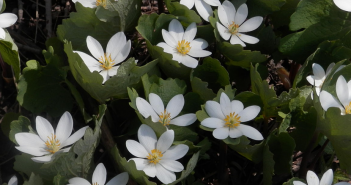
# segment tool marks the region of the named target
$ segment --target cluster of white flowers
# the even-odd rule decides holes
[[[323,175],[320,181],[318,177],[313,171],[308,170],[306,178],[307,182],[307,185],[332,185],[333,181],[333,173],[332,169],[328,169]],[[305,183],[298,181],[293,181],[293,184],[296,185],[306,185]],[[349,183],[345,182],[339,182],[334,185],[349,185]]]

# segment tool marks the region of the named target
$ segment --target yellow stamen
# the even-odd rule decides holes
[[[237,33],[238,33],[239,29],[238,30],[239,26],[240,25],[236,24],[235,23],[233,20],[232,25],[231,23],[228,27],[229,34],[230,32],[233,36],[234,35]]]
[[[95,2],[96,6],[100,6],[100,5],[104,7],[105,9],[106,7],[107,0],[96,0],[96,4]]]
[[[350,101],[349,105],[345,106],[345,113],[347,114],[351,114],[351,103]]]
[[[57,152],[60,148],[60,142],[57,138],[56,140],[56,135],[52,134],[52,135],[50,138],[48,135],[48,139],[45,143],[47,147],[47,149],[46,150],[51,153],[53,154]]]
[[[183,40],[182,41],[178,41],[177,51],[183,55],[185,55],[189,52],[191,48],[190,46],[190,42]]]
[[[240,125],[241,121],[240,120],[240,115],[239,117],[237,113],[236,115],[234,111],[232,114],[231,112],[228,116],[227,114],[225,120],[224,118],[225,123],[225,127],[234,128]]]
[[[163,154],[161,153],[162,152],[156,149],[153,149],[149,155],[148,154],[147,158],[149,161],[149,163],[157,164],[161,159],[162,156],[163,158]]]
[[[165,126],[168,126],[171,120],[170,112],[169,114],[166,110],[165,108],[164,112],[160,112],[162,113],[159,115],[160,120],[158,121],[161,123]]]
[[[100,185],[96,182],[91,185]]]
[[[104,56],[102,56],[100,57],[98,62],[102,64],[100,65],[103,69],[104,67],[104,70],[108,70],[112,68],[115,64],[113,59],[112,61],[111,54],[109,55],[108,56],[105,52]]]

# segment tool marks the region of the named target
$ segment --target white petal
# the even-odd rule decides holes
[[[347,106],[349,103],[348,98],[349,100],[349,92],[346,80],[345,79],[343,76],[339,76],[336,83],[336,92],[337,96],[341,103],[345,106]]]
[[[254,105],[252,106],[246,107],[244,110],[238,113],[240,117],[240,121],[242,122],[246,122],[251,120],[255,118],[259,113],[261,109],[259,106]]]
[[[226,139],[229,135],[229,128],[225,127],[220,127],[222,128],[216,128],[213,132],[213,136],[217,139],[222,139],[220,140]]]
[[[155,133],[152,129],[152,128],[144,124],[142,124],[139,129],[138,132],[138,137],[140,144],[142,144],[145,148],[147,152],[152,152],[150,151],[156,148],[156,146],[157,138]]]
[[[263,17],[259,16],[258,16],[250,18],[246,21],[240,26],[238,31],[241,32],[249,32],[254,30],[258,28],[261,24],[263,20]]]
[[[6,28],[14,24],[17,20],[18,19],[16,15],[12,13],[4,13],[0,14],[0,27],[2,28]]]
[[[64,141],[66,142],[61,143],[61,147],[69,146],[70,145],[74,143],[84,136],[85,132],[88,127],[89,126],[84,126],[86,127],[83,127],[70,136],[67,140]]]
[[[184,30],[182,25],[181,24],[177,19],[173,19],[170,23],[169,26],[169,30],[168,30],[171,35],[172,35],[176,42],[177,41],[181,41],[183,37],[184,34]]]
[[[174,131],[172,130],[168,130],[162,134],[159,139],[157,143],[157,144],[156,148],[162,152],[160,153],[163,153],[167,151],[170,147],[172,144],[174,140]]]
[[[233,128],[234,129],[230,129],[229,132],[229,137],[232,138],[238,138],[242,136],[243,134],[239,129]]]
[[[188,54],[189,55],[193,57],[206,57],[212,54],[211,52],[205,50],[199,49],[194,49],[192,47]]]
[[[325,77],[325,72],[323,68],[318,64],[317,63],[313,63],[312,66],[314,76],[315,80],[319,80]]]
[[[17,185],[18,184],[18,180],[16,176],[12,176],[8,183],[8,185]]]
[[[246,20],[248,13],[248,8],[246,4],[242,4],[238,9],[236,13],[234,22],[239,25],[240,25]]]
[[[197,31],[196,23],[194,22],[190,24],[185,31],[184,36],[183,34],[183,39],[181,39],[189,42],[193,41],[196,35]]]
[[[153,164],[148,164],[148,166],[147,164],[143,170],[147,176],[151,177],[155,177],[157,173],[156,168],[157,167]]]
[[[137,157],[143,158],[147,158],[145,157],[148,156],[148,151],[146,151],[145,147],[136,141],[132,140],[127,140],[126,143],[126,147],[131,154]]]
[[[349,101],[351,101],[351,79],[347,84],[349,91]]]
[[[192,40],[190,44],[191,48],[198,49],[204,49],[208,47],[208,42],[206,40],[199,38],[194,39],[193,42]]]
[[[57,138],[61,143],[66,141],[67,138],[71,135],[73,127],[73,121],[72,117],[70,113],[66,111],[61,117],[58,123],[55,133]]]
[[[201,123],[201,125],[205,126],[209,128],[220,128],[224,126],[225,125],[225,121],[224,120],[212,117],[204,119]]]
[[[167,184],[168,184],[175,181],[176,179],[176,177],[174,173],[166,169],[162,166],[160,165],[156,165],[156,168],[157,172],[156,176],[162,183]]]
[[[124,173],[121,173],[110,180],[106,185],[126,185],[128,183],[129,177],[128,173],[126,172],[122,172]]]
[[[230,42],[232,45],[236,44],[240,44],[243,48],[244,47],[247,45],[242,41],[240,40],[238,36],[234,35],[233,35],[230,40]]]
[[[228,26],[234,22],[235,18],[236,10],[234,6],[231,2],[227,1],[224,1],[221,8],[221,6],[218,7],[218,14],[220,21],[224,24],[222,25]]]
[[[227,14],[223,6],[218,6],[218,17],[220,21],[222,24],[227,26],[231,24],[228,19]]]
[[[149,163],[147,159],[136,158],[132,158],[129,160],[133,160],[135,162],[137,170],[143,170]]]
[[[125,48],[126,41],[126,37],[124,33],[122,32],[118,32],[112,36],[108,42],[106,49],[106,54],[111,55],[111,58],[114,59],[115,59],[122,49],[124,46]]]
[[[101,67],[99,62],[94,58],[87,54],[83,52],[77,51],[73,51],[76,53],[80,56],[83,61],[90,71],[90,72],[97,71],[98,71],[98,72],[102,70],[102,67]]]
[[[90,182],[85,179],[79,177],[76,177],[69,179],[69,183],[73,185],[91,185]]]
[[[310,75],[306,77],[306,79],[311,85],[315,85],[315,83],[314,76]]]
[[[109,76],[107,70],[103,70],[99,73],[103,78],[103,83],[102,81],[103,85],[109,78]]]
[[[107,174],[105,166],[104,167],[103,163],[99,163],[96,167],[93,173],[92,178],[92,184],[96,184],[95,183],[100,185],[104,185],[106,181],[106,176]]]
[[[242,102],[237,100],[233,100],[231,103],[231,112],[237,114],[243,110],[244,108],[244,106]]]
[[[25,153],[35,156],[41,156],[47,154],[48,154],[50,153],[43,148],[36,147],[24,146],[16,146],[15,148],[24,153]]]
[[[21,146],[28,146],[33,147],[44,148],[46,147],[45,143],[38,135],[31,133],[18,133],[14,135],[17,143]]]
[[[180,0],[180,4],[184,5],[188,7],[190,9],[194,6],[195,0]]]
[[[307,173],[306,179],[308,184],[311,185],[315,185],[313,184],[318,185],[319,185],[319,179],[317,175],[312,171],[309,170]]]
[[[190,125],[196,121],[197,119],[195,114],[191,113],[187,114],[185,114],[178,117],[175,117],[177,118],[171,120],[170,123],[171,124],[179,126],[186,126]]]
[[[52,159],[52,155],[46,155],[48,156],[36,157],[32,157],[31,159],[35,162],[39,163],[43,163],[50,162]]]
[[[96,0],[72,0],[74,3],[79,2],[80,3],[85,7],[91,8],[95,8],[96,6]]]
[[[0,1],[0,10],[2,10],[3,6],[3,1]]]
[[[209,22],[209,16],[212,16],[213,12],[211,6],[206,3],[205,2],[201,0],[197,0],[196,2],[195,0],[195,5],[196,9],[199,14],[205,21]]]
[[[180,113],[184,106],[184,98],[182,94],[179,94],[175,96],[168,102],[166,109],[168,113],[170,113],[171,120],[173,118],[174,118]]]
[[[115,66],[111,68],[112,69],[107,70],[108,75],[111,77],[117,75],[118,70],[120,66]]]
[[[237,35],[243,42],[251,44],[255,44],[259,42],[259,39],[255,38],[257,37],[254,37],[240,33],[237,34]]]
[[[163,42],[161,42],[156,45],[164,49],[162,50],[167,53],[172,54],[175,52],[175,48],[170,47],[167,43]]]
[[[0,28],[0,39],[5,39],[6,35],[6,33],[4,29],[2,28]]]
[[[181,63],[185,66],[189,67],[190,68],[196,68],[198,64],[198,60],[195,59],[187,55],[186,54],[183,58],[182,56],[182,60]]]
[[[263,140],[263,137],[261,133],[256,129],[250,126],[242,124],[235,128],[239,130],[244,134],[242,135],[244,135],[254,140]]]
[[[157,94],[151,93],[149,95],[149,100],[152,107],[156,112],[156,113],[160,115],[160,114],[164,112],[165,108],[164,109],[164,105],[162,100]]]
[[[144,118],[149,118],[147,117],[151,116],[153,122],[155,122],[159,121],[159,117],[153,109],[151,105],[145,100],[143,98],[137,97],[136,100],[136,104],[137,108],[140,113],[141,114],[142,114]]]
[[[293,181],[293,185],[306,185],[306,184],[299,181]]]
[[[320,101],[322,108],[326,111],[329,109],[327,108],[333,107],[337,107],[341,109],[343,109],[343,107],[339,104],[338,100],[329,93],[328,92],[323,90],[320,94]]]
[[[231,103],[229,98],[226,94],[222,92],[220,98],[220,103],[221,109],[223,113],[225,116],[230,114],[231,112]]]
[[[37,116],[36,119],[36,129],[40,138],[44,141],[48,140],[48,137],[52,137],[54,134],[54,130],[51,124],[44,118],[40,116]]]
[[[206,3],[212,6],[220,6],[221,4],[219,0],[204,0]]]
[[[324,185],[322,184],[328,185],[330,184],[331,185],[333,181],[333,173],[332,169],[330,169],[326,171],[323,175],[321,179],[320,184]]]
[[[213,117],[221,119],[225,119],[225,115],[223,113],[221,109],[221,107],[219,103],[214,101],[207,101],[205,105],[205,109],[206,111],[210,117]]]
[[[229,29],[225,27],[218,22],[216,22],[216,26],[219,33],[224,40],[228,40],[229,39],[231,35],[228,30]]]
[[[323,79],[317,80],[314,81],[314,85],[318,87],[321,87],[324,82],[325,78],[321,78]]]
[[[330,63],[328,67],[327,66],[326,75],[327,76],[335,65],[335,63]],[[340,65],[339,69],[341,67]]]
[[[341,9],[342,10],[346,11],[351,12],[351,0],[333,0],[337,7]]]
[[[180,40],[175,40],[175,38],[167,31],[163,29],[162,30],[162,35],[164,40],[167,44],[169,46],[172,48],[176,48],[179,41]],[[161,45],[160,47],[162,47]]]
[[[129,39],[127,42],[121,50],[116,57],[116,58],[113,59],[115,64],[118,64],[124,61],[128,56],[130,52],[131,46],[131,42]]]
[[[166,169],[173,172],[181,172],[184,168],[184,167],[180,162],[172,160],[160,160],[159,163]]]
[[[162,160],[177,160],[181,158],[186,155],[187,151],[188,153],[189,147],[187,145],[183,144],[178,144],[180,145],[173,146],[168,149],[163,155]]]
[[[87,44],[87,46],[90,52],[97,60],[102,59],[100,58],[104,56],[104,51],[100,43],[94,38],[90,36],[87,36],[86,40]]]

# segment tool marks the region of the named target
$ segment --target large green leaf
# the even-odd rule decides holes
[[[197,152],[197,153],[193,155],[191,159],[189,161],[187,165],[185,170],[183,171],[182,172],[180,178],[179,178],[175,181],[171,183],[170,184],[170,185],[174,185],[178,183],[184,179],[192,173],[195,168],[197,164],[200,152]]]
[[[5,38],[4,40],[0,39],[0,57],[1,57],[3,61],[12,66],[16,80],[18,80],[20,75],[20,60],[18,52],[18,49],[8,32],[6,32]]]
[[[254,16],[261,15],[259,16],[264,16],[273,12],[279,11],[282,6],[286,3],[286,0],[249,0],[247,1],[247,5],[249,8],[249,17]],[[236,8],[238,8],[237,6]]]
[[[43,185],[43,182],[40,176],[38,175],[33,174],[35,173],[31,173],[29,180],[30,181],[25,181],[23,185]]]
[[[190,24],[193,22],[199,23],[201,22],[201,18],[200,17],[195,11],[191,10],[189,10],[186,6],[181,4],[178,2],[172,2],[172,0],[165,0],[165,3],[169,12],[173,15],[177,16],[177,17],[179,20],[188,24]]]

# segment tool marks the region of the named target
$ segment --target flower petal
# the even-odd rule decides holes
[[[222,91],[220,98],[220,103],[221,109],[224,115],[226,116],[230,114],[231,112],[231,103],[229,97],[223,92]]]
[[[164,105],[162,100],[157,94],[151,93],[149,95],[149,100],[152,107],[156,112],[156,113],[160,115],[160,114],[164,112],[165,108],[164,109]]]
[[[351,12],[351,0],[333,0],[336,6],[342,10],[346,11]]]
[[[242,136],[243,134],[239,129],[233,128],[235,129],[230,129],[229,132],[229,137],[232,138],[238,138]]]
[[[14,22],[15,24],[18,18],[16,17],[18,16],[12,13],[3,13],[1,14],[0,15],[0,27],[2,28],[6,28],[14,24]]]
[[[204,49],[208,47],[208,42],[205,40],[201,38],[197,38],[193,40],[193,42],[192,40],[190,44],[191,48],[196,49]]]
[[[147,176],[151,177],[155,177],[157,173],[156,168],[157,167],[153,164],[148,164],[148,166],[147,164],[143,170]]]
[[[170,23],[169,26],[168,32],[169,30],[169,32],[173,37],[176,42],[182,40],[184,34],[184,30],[182,25],[181,24],[177,19],[173,19]]]
[[[326,77],[327,76],[335,65],[334,61],[333,63],[330,63],[328,67],[327,68],[327,69],[325,73],[326,73]],[[340,65],[339,69],[341,67]]]
[[[216,22],[216,26],[218,31],[220,35],[224,40],[228,40],[230,38],[231,34],[229,33],[228,28],[225,27],[218,22]]]
[[[145,157],[148,156],[148,152],[144,146],[136,141],[132,140],[127,140],[126,143],[126,147],[131,154],[137,157],[143,158],[147,158]]]
[[[176,179],[176,177],[174,173],[166,169],[162,166],[160,165],[156,165],[156,169],[157,171],[156,176],[162,183],[167,184],[168,184],[175,181]]]
[[[222,128],[216,128],[213,132],[213,136],[217,139],[222,139],[220,140],[226,139],[229,135],[229,128],[225,127],[220,127]]]
[[[258,16],[250,18],[246,21],[240,26],[238,31],[241,33],[244,32],[249,32],[254,30],[258,28],[261,24],[263,20],[263,17],[259,16]]]
[[[186,155],[187,151],[188,153],[189,147],[187,145],[183,144],[178,144],[180,145],[173,146],[168,149],[163,155],[162,160],[177,160],[181,158]]]
[[[149,163],[147,159],[136,158],[132,158],[129,160],[133,160],[135,162],[137,170],[143,170]]]
[[[152,128],[147,125],[143,124],[142,124],[139,129],[138,132],[138,139],[141,145],[142,144],[144,146],[147,152],[152,152],[150,151],[156,148],[157,138],[155,133],[152,129]]]
[[[240,44],[243,48],[244,47],[247,45],[242,41],[241,41],[237,35],[233,35],[230,40],[230,42],[232,45],[236,44]]]
[[[26,146],[33,147],[44,148],[46,147],[45,143],[38,135],[31,133],[18,133],[14,135],[17,143],[21,146]]]
[[[325,77],[325,72],[323,68],[318,64],[317,63],[313,63],[312,66],[312,68],[315,80],[319,80]]]
[[[2,10],[3,6],[3,1],[0,1],[0,12]]]
[[[206,3],[205,2],[201,0],[197,0],[196,2],[195,0],[195,6],[197,11],[202,18],[207,22],[209,22],[209,16],[212,16],[213,14],[213,12],[211,6]]]
[[[220,6],[221,4],[219,0],[204,0],[206,3],[212,6]]]
[[[111,77],[115,76],[116,75],[117,75],[118,70],[120,66],[115,66],[111,68],[112,69],[107,70],[108,75]]]
[[[240,33],[237,34],[237,35],[243,42],[251,44],[255,44],[259,42],[259,39],[258,38],[247,35]]]
[[[161,42],[157,44],[157,46],[163,48],[163,51],[166,53],[172,54],[172,56],[174,52],[175,54],[175,49],[171,47],[166,43],[165,42]]]
[[[222,24],[227,26],[231,24],[229,23],[228,19],[227,14],[225,10],[224,5],[220,6],[218,6],[218,17],[220,21]],[[227,2],[226,0],[225,2]]]
[[[72,117],[70,113],[66,111],[61,117],[58,123],[55,133],[57,138],[61,143],[65,142],[67,138],[71,135],[73,127],[73,121]]]
[[[118,64],[124,61],[128,56],[130,52],[131,48],[131,42],[129,39],[127,42],[115,58],[111,58],[113,59],[115,64]]]
[[[76,53],[80,56],[83,61],[88,68],[90,72],[97,71],[98,71],[98,72],[102,70],[102,67],[101,67],[99,62],[94,58],[87,54],[83,52],[77,51],[73,51]]]
[[[104,55],[104,51],[100,43],[94,38],[90,36],[87,36],[86,40],[87,44],[87,46],[91,54],[98,60],[100,60]]]
[[[16,176],[14,176],[16,175],[12,176],[8,183],[8,185],[17,185],[18,184],[18,180]],[[0,10],[1,10],[1,9],[0,8]]]
[[[219,103],[214,101],[210,101],[212,100],[208,101],[207,101],[205,105],[205,109],[209,116],[212,117],[218,118],[221,119],[225,119],[225,116],[221,110],[221,107]]]
[[[69,179],[69,183],[72,185],[91,185],[90,182],[85,179],[79,177],[76,177]]]
[[[347,106],[349,103],[348,98],[349,100],[349,92],[346,80],[345,79],[343,76],[339,76],[336,83],[336,93],[339,100],[344,106]]]
[[[245,3],[241,5],[238,9],[236,13],[234,22],[239,25],[240,25],[246,20],[248,13],[248,8],[246,4]]]
[[[107,70],[103,70],[99,73],[103,78],[103,83],[102,81],[103,85],[109,78],[109,76]]]
[[[184,170],[184,166],[179,162],[174,160],[160,160],[159,163],[166,169],[173,172],[182,172],[180,171]]]
[[[319,183],[319,179],[318,177],[314,172],[309,170],[307,173],[306,180],[307,180],[307,184],[311,185],[309,184],[314,185],[314,184],[318,185],[321,183]]]
[[[5,39],[6,35],[6,33],[4,29],[2,28],[0,28],[0,39]]]
[[[339,104],[338,100],[329,93],[328,92],[323,90],[320,94],[320,96],[319,97],[322,108],[326,111],[329,109],[327,108],[333,107],[337,107],[341,109],[342,111],[343,107]]]
[[[306,184],[299,181],[293,181],[293,185],[306,185]]]
[[[333,183],[333,173],[332,169],[330,169],[326,171],[323,175],[321,179],[320,184],[323,184],[328,185]]]
[[[201,125],[205,126],[209,128],[222,128],[224,126],[225,122],[224,120],[212,117],[204,119],[201,123]]]
[[[243,110],[244,108],[244,106],[242,102],[237,100],[233,100],[231,103],[231,110],[232,112],[237,114]]]
[[[48,137],[52,137],[55,133],[54,134],[54,130],[51,124],[44,118],[40,116],[37,116],[36,119],[36,129],[40,138],[44,141],[48,140]]]
[[[170,115],[171,119],[176,117],[180,113],[184,106],[184,98],[182,94],[179,94],[175,96],[168,102],[166,109],[169,114],[170,112]]]
[[[191,48],[188,54],[189,55],[193,57],[206,57],[212,54],[210,51],[208,51],[200,49]]]
[[[197,31],[196,23],[194,22],[190,24],[185,31],[184,36],[183,34],[183,39],[181,39],[189,42],[193,41],[196,35]]]
[[[186,126],[190,125],[196,121],[197,119],[195,114],[191,113],[187,114],[185,114],[175,118],[170,121],[170,125],[171,124],[179,126]]]
[[[92,178],[92,184],[95,184],[104,185],[106,181],[106,176],[107,174],[105,166],[104,167],[103,163],[99,163],[96,167],[93,173]]]
[[[128,173],[126,172],[122,172],[124,173],[121,173],[110,180],[106,185],[126,185],[128,183],[129,177]]]
[[[68,138],[62,143],[61,142],[61,147],[63,147],[71,145],[77,141],[84,136],[86,129],[90,126],[86,126],[84,127],[83,127],[77,131]]]
[[[235,20],[236,9],[232,3],[228,1],[224,1],[222,5],[218,7],[218,14],[220,21],[224,24],[222,25],[228,26],[234,22]]]
[[[174,131],[172,130],[168,130],[162,134],[157,142],[156,148],[162,152],[160,153],[163,153],[167,151],[170,147],[172,144],[174,140]]]
[[[193,58],[188,55],[184,55],[186,56],[183,56],[181,61],[178,61],[181,63],[185,66],[192,68],[196,68],[198,64],[198,60],[197,60]]]
[[[50,162],[52,159],[52,155],[46,155],[48,156],[36,157],[32,157],[31,159],[35,162],[39,163],[43,163]]]
[[[310,75],[306,77],[306,79],[311,85],[315,85],[315,83],[314,76]]]
[[[118,32],[112,36],[108,42],[106,49],[106,54],[111,56],[112,59],[115,59],[125,45],[127,41],[126,42],[126,37],[124,33],[122,32]]]
[[[351,103],[351,79],[347,84],[349,91],[349,100]]]
[[[238,113],[240,117],[240,121],[242,122],[246,122],[251,120],[255,118],[259,113],[261,109],[259,106],[253,105],[248,107],[247,107],[242,111]]]
[[[172,49],[177,47],[179,40],[175,40],[175,38],[167,31],[163,29],[162,30],[162,35],[165,42],[166,43],[168,43],[166,44],[172,48]],[[161,45],[160,47],[162,47]]]
[[[36,147],[26,146],[16,146],[15,148],[20,151],[24,153],[25,153],[35,156],[40,156],[45,155],[50,153],[43,148]]]
[[[264,139],[261,133],[256,129],[250,126],[242,124],[235,128],[239,130],[243,133],[242,134],[249,138],[253,139],[254,140],[262,140]]]
[[[85,7],[91,8],[95,8],[96,6],[96,0],[72,0],[74,3],[79,2],[80,3]]]
[[[153,122],[155,122],[159,121],[159,117],[156,113],[152,107],[145,99],[138,97],[136,99],[136,104],[137,108],[140,113],[145,118],[149,118],[147,117],[151,116]]]
[[[194,6],[195,2],[195,0],[180,0],[180,4],[184,5],[188,7],[190,9]]]

